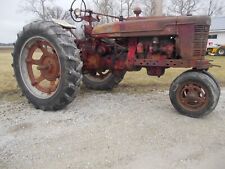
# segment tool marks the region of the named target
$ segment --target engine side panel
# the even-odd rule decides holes
[[[178,26],[181,25],[186,25],[190,24],[195,25],[195,24],[202,25],[210,25],[210,18],[206,16],[182,16],[178,17],[143,17],[145,18],[140,17],[128,19],[127,21],[119,22],[112,23],[95,26],[92,32],[92,36],[97,37],[110,37],[114,38],[121,37],[132,37],[149,36],[153,36],[158,35],[156,36],[171,35],[176,35],[179,33],[178,30]]]
[[[170,17],[166,18],[163,18],[159,19],[159,20],[155,18],[151,19],[152,18],[146,19],[130,20],[122,22],[118,22],[100,25],[97,26],[93,28],[92,35],[95,37],[110,37],[114,38],[119,37],[128,37],[147,36],[160,35],[164,35],[175,34],[176,32],[176,17]]]

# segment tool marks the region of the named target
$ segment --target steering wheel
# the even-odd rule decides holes
[[[83,21],[83,17],[86,16],[86,4],[84,0],[81,0],[80,8],[74,8],[75,4],[75,2],[78,0],[74,0],[72,3],[69,11],[70,11],[71,18],[76,22],[81,22]]]

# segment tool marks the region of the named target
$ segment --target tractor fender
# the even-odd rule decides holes
[[[69,23],[64,20],[54,19],[52,19],[53,22],[63,27],[64,28],[71,29],[75,29],[77,28],[73,25]]]

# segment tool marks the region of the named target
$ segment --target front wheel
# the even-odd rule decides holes
[[[218,102],[220,94],[220,89],[218,85],[214,79],[205,73],[198,71],[188,71],[183,73],[174,80],[171,85],[169,93],[170,99],[172,104],[177,111],[182,114],[185,115],[196,118],[200,117],[209,113],[213,111],[215,108]]]
[[[44,110],[55,110],[64,108],[68,104],[75,98],[77,92],[78,92],[81,81],[82,75],[81,76],[82,63],[80,60],[79,53],[69,33],[60,26],[52,22],[38,21],[27,25],[19,35],[18,33],[18,39],[15,44],[13,55],[13,62],[15,75],[18,83],[23,93],[36,108]]]

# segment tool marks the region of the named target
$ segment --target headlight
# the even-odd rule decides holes
[[[96,17],[98,21],[99,23],[102,18],[102,16],[101,15],[97,15]]]
[[[77,7],[74,11],[74,13],[76,17],[80,17],[81,15],[81,10],[78,8]]]

